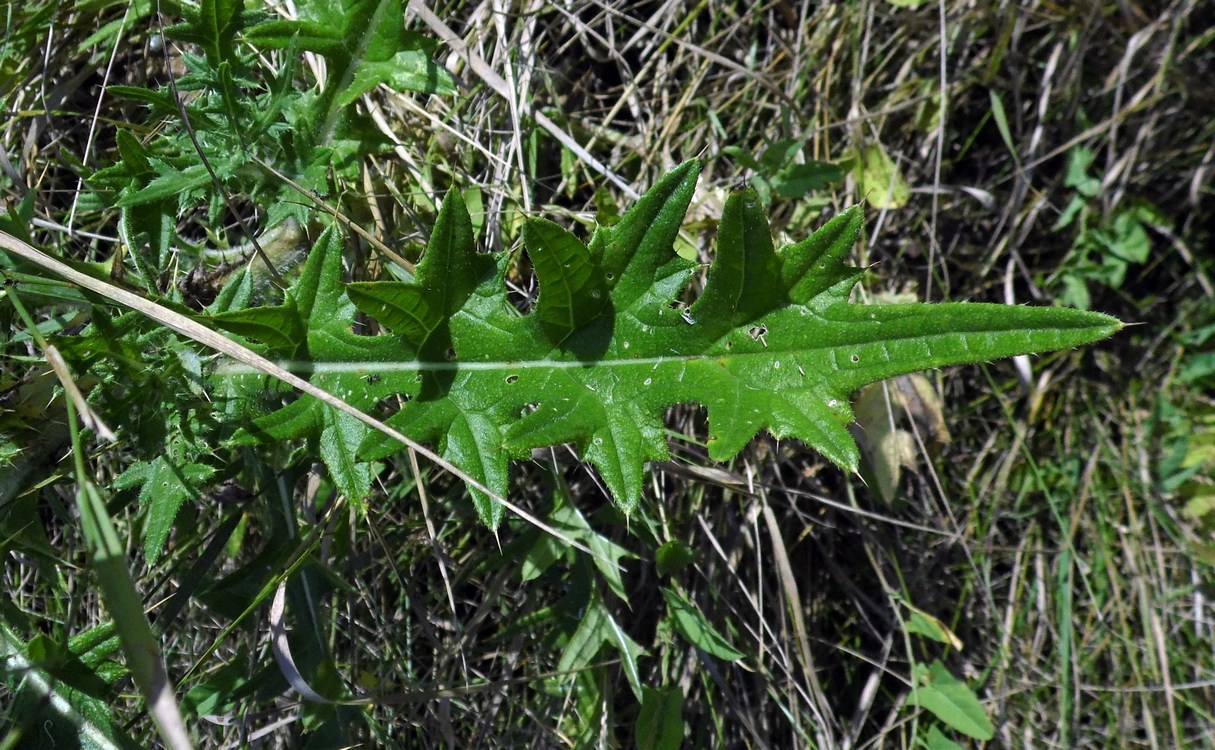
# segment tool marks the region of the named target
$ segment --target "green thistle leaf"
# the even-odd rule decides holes
[[[737,192],[727,201],[719,228],[717,253],[701,296],[685,311],[678,304],[694,266],[671,250],[698,176],[698,163],[688,162],[664,177],[613,227],[598,229],[588,245],[546,219],[528,219],[523,238],[539,277],[540,293],[534,312],[522,316],[510,305],[502,279],[504,264],[475,251],[471,222],[458,190],[449,193],[414,281],[349,284],[345,291],[356,307],[391,329],[393,336],[355,337],[337,286],[334,249],[314,251],[304,278],[325,289],[311,314],[308,347],[315,383],[366,408],[387,393],[407,399],[388,423],[415,439],[437,445],[440,453],[499,493],[507,492],[509,460],[528,457],[532,449],[571,442],[598,471],[621,508],[631,510],[641,497],[645,462],[668,458],[662,417],[671,405],[696,402],[708,408],[710,457],[727,461],[761,431],[803,441],[846,470],[856,471],[859,452],[846,427],[854,419],[847,396],[866,384],[914,371],[1078,346],[1104,338],[1122,327],[1114,318],[1086,311],[979,304],[854,305],[847,300],[860,272],[845,263],[862,225],[862,212],[854,206],[801,242],[776,250],[758,196],[751,190]],[[379,434],[371,434],[359,450],[362,461],[386,457],[401,448]],[[475,491],[478,513],[492,527],[500,521],[502,509]],[[361,388],[370,374],[376,387]]]

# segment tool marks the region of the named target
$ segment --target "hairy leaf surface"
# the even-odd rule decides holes
[[[679,302],[695,266],[672,251],[698,175],[699,164],[688,161],[663,178],[614,227],[598,229],[588,244],[544,218],[527,220],[523,239],[538,276],[540,292],[534,311],[522,316],[509,304],[503,282],[504,260],[476,253],[470,219],[458,190],[449,193],[413,282],[349,283],[344,293],[359,310],[379,320],[393,336],[357,337],[350,333],[351,317],[333,315],[347,305],[333,279],[339,268],[321,243],[304,271],[317,295],[308,323],[308,355],[315,382],[366,407],[389,392],[407,399],[389,423],[415,439],[436,444],[442,454],[497,491],[506,493],[509,459],[527,457],[534,448],[571,442],[596,469],[619,504],[628,511],[641,497],[645,462],[669,456],[662,423],[666,408],[679,403],[703,404],[708,411],[710,456],[729,460],[759,432],[800,439],[846,470],[857,469],[858,450],[846,428],[853,418],[847,395],[865,384],[917,370],[1072,347],[1104,338],[1122,327],[1114,318],[1084,311],[977,304],[855,305],[847,299],[861,272],[845,263],[862,225],[861,208],[850,208],[799,243],[776,249],[755,192],[738,191],[727,202],[719,227],[717,252],[702,293],[688,308]],[[373,433],[359,451],[363,460],[385,457],[401,447]],[[501,517],[497,506],[473,493],[482,517],[493,526]],[[359,390],[372,377],[375,388]]]

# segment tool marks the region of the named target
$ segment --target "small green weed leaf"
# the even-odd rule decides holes
[[[619,656],[621,665],[627,681],[635,696],[640,702],[642,698],[642,691],[641,678],[638,666],[638,659],[646,653],[643,648],[625,632],[617,620],[608,614],[606,618],[606,624],[608,631],[608,642],[614,646]]]
[[[994,87],[988,91],[992,117],[1005,144],[1015,160],[1017,157],[1017,148],[1012,135],[1003,101],[998,91]]]
[[[107,87],[108,94],[148,104],[156,116],[169,117],[180,118],[180,113],[175,99],[170,90],[156,91],[140,87],[119,85]],[[186,111],[194,127],[199,130],[213,131],[219,127],[219,122],[198,106],[186,105]]]
[[[673,540],[664,544],[658,549],[655,557],[657,570],[660,576],[668,576],[673,575],[684,569],[694,561],[694,555],[691,549],[684,543],[678,540]]]
[[[1151,243],[1144,226],[1135,210],[1119,210],[1112,218],[1108,231],[1100,231],[1096,233],[1098,240],[1112,255],[1127,262],[1142,263],[1147,262],[1151,249]]]
[[[343,26],[324,23],[314,19],[287,20],[283,18],[263,22],[245,29],[243,36],[257,47],[285,49],[291,46],[294,40],[300,51],[314,52],[326,57],[331,57],[344,54],[343,46]]]
[[[337,101],[339,106],[346,106],[352,103],[360,96],[382,83],[397,91],[416,91],[428,94],[450,95],[456,92],[454,82],[446,70],[440,67],[419,44],[419,48],[402,50],[394,54],[390,59],[383,61],[368,61],[359,66],[348,88],[341,93]]]
[[[929,727],[927,737],[923,742],[924,746],[930,750],[963,750],[962,747],[950,739],[940,730],[938,726],[934,725]]]
[[[788,199],[800,199],[813,192],[823,190],[843,180],[845,173],[844,167],[827,162],[813,161],[797,163],[797,159],[805,144],[799,140],[790,139],[770,143],[759,158],[736,146],[729,146],[722,149],[723,153],[733,156],[738,163],[754,171],[750,184],[756,189],[761,203],[766,206],[770,204],[772,195]]]
[[[1215,567],[1215,544],[1211,544],[1194,541],[1187,545],[1187,549],[1196,560],[1208,566]]]
[[[589,666],[602,646],[608,644],[614,647],[618,654],[627,681],[638,699],[642,698],[640,676],[636,660],[645,652],[623,629],[606,608],[600,596],[594,592],[589,601],[577,628],[568,642],[557,667],[557,672],[580,672]]]
[[[554,563],[564,555],[566,549],[561,541],[547,534],[537,534],[532,546],[528,548],[520,567],[520,580],[524,583],[537,579]]]
[[[784,139],[770,143],[765,149],[759,161],[762,167],[774,173],[792,163],[802,148],[803,142],[797,139]]]
[[[1075,233],[1071,251],[1061,267],[1049,280],[1062,286],[1056,296],[1062,303],[1085,309],[1091,305],[1090,284],[1096,283],[1112,289],[1121,288],[1132,265],[1146,263],[1152,253],[1152,244],[1147,227],[1167,228],[1171,222],[1156,207],[1144,201],[1133,200],[1118,206],[1108,214],[1096,199],[1101,193],[1102,180],[1089,173],[1096,156],[1090,149],[1078,147],[1069,152],[1065,184],[1076,192],[1053,226],[1056,231],[1072,227]]]
[[[857,157],[855,170],[859,188],[868,203],[878,209],[890,209],[902,207],[910,199],[910,188],[895,162],[879,144],[865,148]]]
[[[604,621],[609,615],[598,595],[593,594],[581,616],[577,627],[564,648],[557,667],[557,672],[580,672],[590,665],[606,638]]]
[[[1188,518],[1195,522],[1200,522],[1215,510],[1215,488],[1208,483],[1202,482],[1193,482],[1180,485],[1180,490],[1187,499],[1183,511]]]
[[[847,396],[866,384],[918,370],[1076,346],[1108,336],[1122,326],[1109,316],[1067,309],[967,304],[854,305],[848,296],[860,273],[845,263],[863,221],[859,207],[843,212],[802,242],[776,249],[754,190],[739,191],[728,199],[718,230],[718,251],[703,292],[689,308],[681,300],[694,265],[671,251],[699,173],[694,161],[670,172],[612,227],[598,229],[586,245],[553,223],[532,219],[525,224],[525,242],[540,276],[540,295],[533,313],[521,316],[508,299],[504,282],[505,260],[476,253],[470,217],[458,190],[449,193],[413,281],[351,283],[341,292],[338,236],[332,229],[316,246],[292,295],[308,323],[307,353],[314,383],[362,408],[371,408],[385,396],[400,395],[405,403],[387,422],[417,440],[438,445],[438,451],[498,493],[507,492],[509,459],[528,457],[533,449],[572,442],[600,474],[615,500],[628,512],[640,498],[646,461],[668,458],[662,414],[675,403],[698,403],[708,408],[710,457],[728,460],[760,431],[801,439],[847,470],[856,471],[859,452],[847,428],[853,417]],[[392,336],[355,336],[351,303],[392,330]],[[384,459],[402,447],[374,432],[359,449],[362,460]],[[474,491],[478,513],[492,526],[501,518],[501,509]]]
[[[126,6],[123,14],[117,15],[107,23],[103,24],[75,45],[79,53],[89,54],[98,47],[113,45],[127,30],[135,27],[146,19],[157,7],[154,0],[131,0]],[[27,19],[23,24],[23,28],[36,28],[34,19]],[[46,5],[46,10],[59,10],[54,4]]]
[[[564,536],[584,544],[592,551],[591,561],[614,595],[627,603],[627,594],[623,579],[622,558],[634,556],[627,550],[596,531],[573,503],[569,495],[569,490],[563,479],[556,477],[554,483],[554,507],[546,521]],[[562,541],[548,534],[540,534],[527,552],[521,567],[522,581],[528,581],[538,577],[568,550]]]
[[[167,28],[165,32],[169,37],[196,44],[201,47],[211,65],[216,68],[222,63],[235,61],[234,38],[240,28],[244,5],[243,0],[200,0],[198,9],[186,5],[181,8],[186,21]]]
[[[735,661],[741,659],[746,655],[733,647],[725,637],[710,624],[699,608],[673,590],[663,587],[662,592],[668,608],[673,626],[690,643],[711,655],[727,661]]]
[[[627,550],[594,530],[579,510],[571,503],[567,501],[555,508],[548,520],[553,526],[567,535],[585,544],[593,553],[592,561],[613,593],[622,600],[627,601],[627,593],[622,576],[623,570],[620,562],[623,558],[632,556]]]
[[[1178,375],[1180,382],[1189,384],[1196,383],[1202,383],[1215,374],[1215,353],[1201,353],[1188,356],[1184,362]]]
[[[128,173],[134,175],[140,175],[153,171],[149,161],[147,151],[135,136],[125,129],[119,128],[116,133],[116,144],[119,154]]]
[[[774,192],[782,197],[792,199],[800,199],[813,192],[824,190],[844,180],[845,172],[843,168],[835,164],[819,161],[812,161],[802,164],[792,164],[781,171],[774,182]]]
[[[975,739],[988,740],[994,736],[994,727],[978,699],[966,684],[957,679],[937,660],[929,667],[918,665],[915,685],[908,702],[926,709],[950,727]]]
[[[211,178],[206,166],[201,163],[194,163],[181,170],[167,165],[154,163],[159,175],[141,188],[133,192],[125,194],[118,201],[119,207],[129,207],[176,197],[210,184]]]
[[[684,698],[682,690],[678,685],[671,685],[658,689],[642,686],[641,706],[635,725],[635,737],[638,750],[677,750],[682,747],[685,731],[685,723],[682,713]]]
[[[905,632],[918,634],[938,642],[949,645],[955,649],[962,650],[963,644],[947,625],[937,618],[905,602],[903,604],[912,612],[905,622]]]
[[[159,456],[151,461],[135,463],[114,481],[115,490],[141,486],[139,495],[140,505],[147,509],[147,525],[145,530],[144,549],[146,559],[151,563],[157,559],[172,529],[173,522],[183,501],[200,497],[200,491],[215,472],[215,468],[201,464],[177,462],[165,456]]]
[[[1064,183],[1085,198],[1093,198],[1099,194],[1101,186],[1101,179],[1089,175],[1089,170],[1095,160],[1096,154],[1090,149],[1082,146],[1078,146],[1069,152]]]
[[[328,77],[318,106],[313,143],[319,146],[329,145],[340,128],[342,111],[363,94],[384,83],[397,90],[410,90],[430,94],[450,94],[456,91],[454,78],[431,58],[436,44],[425,36],[404,27],[404,0],[342,0],[338,2],[301,2],[301,20],[275,20],[250,26],[245,32],[245,38],[262,47],[287,48],[294,44],[298,49],[322,54],[329,64]]]
[[[369,492],[372,479],[370,465],[358,461],[356,457],[358,447],[369,429],[349,415],[325,406],[323,413],[324,424],[320,437],[320,455],[338,488],[352,503],[361,504]]]
[[[723,146],[721,152],[734,158],[737,163],[749,169],[756,171],[762,171],[765,167],[750,152],[739,146],[733,145]]]
[[[305,324],[293,300],[289,298],[286,304],[272,307],[258,307],[229,311],[212,316],[211,320],[218,328],[250,338],[258,340],[287,357],[294,358],[301,355],[306,342]]]

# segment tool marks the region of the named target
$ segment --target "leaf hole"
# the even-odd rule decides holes
[[[381,399],[376,402],[376,409],[378,413],[389,414],[399,410],[404,404],[414,399],[411,394],[400,393]]]
[[[456,357],[456,353],[454,348],[449,347],[444,351],[444,356],[447,361],[455,361]]]
[[[616,277],[614,273],[609,271],[610,272],[605,272],[604,277],[606,281],[610,282],[614,281]]]
[[[519,376],[515,374],[512,374],[507,376],[505,380],[507,384],[512,385],[518,382]]]
[[[853,353],[850,357],[851,362],[854,363],[858,363],[860,360],[859,354]]]

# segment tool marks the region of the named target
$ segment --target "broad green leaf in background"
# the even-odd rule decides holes
[[[664,577],[674,575],[681,571],[694,561],[694,554],[688,545],[679,540],[673,540],[662,545],[657,551],[655,557],[656,567],[658,575]]]
[[[938,726],[934,725],[929,727],[927,737],[924,743],[928,750],[964,750],[961,746],[951,740],[940,730]]]
[[[862,150],[857,156],[855,170],[859,190],[869,204],[878,209],[892,209],[901,207],[906,204],[910,197],[910,188],[896,163],[880,145],[872,145]]]
[[[675,684],[656,689],[643,685],[641,705],[635,725],[636,747],[640,750],[677,750],[682,747],[685,730],[685,723],[682,713],[684,698],[681,686]]]
[[[945,421],[943,404],[932,385],[923,374],[912,373],[861,388],[853,400],[857,420],[851,431],[859,446],[864,460],[860,474],[881,499],[892,504],[897,498],[903,468],[913,469],[920,458],[915,435],[930,449],[949,442],[950,436]]]
[[[570,538],[585,544],[593,553],[591,561],[598,570],[603,580],[617,597],[627,602],[628,598],[623,578],[623,568],[620,562],[624,557],[633,557],[626,549],[593,529],[581,512],[571,502],[564,502],[553,511],[548,520],[552,526]]]
[[[735,158],[739,164],[755,171],[750,180],[764,205],[768,205],[774,195],[784,198],[799,200],[814,192],[825,190],[842,181],[845,175],[845,168],[833,163],[814,160],[798,163],[797,158],[806,144],[801,139],[786,139],[768,143],[759,159],[739,146],[724,146],[721,152]]]
[[[784,198],[799,199],[812,192],[824,190],[842,181],[844,176],[843,168],[833,163],[820,161],[812,161],[806,163],[789,165],[779,174],[779,178],[774,185],[775,192]]]
[[[944,622],[930,614],[912,605],[904,600],[903,604],[911,612],[904,625],[905,632],[918,634],[938,642],[946,644],[959,651],[963,650],[963,643]]]
[[[607,609],[598,593],[593,593],[577,628],[571,637],[559,661],[557,671],[563,673],[580,672],[590,665],[601,647],[606,644],[611,646],[616,650],[627,681],[638,699],[642,698],[640,675],[636,661],[645,651],[624,630]]]
[[[990,740],[994,735],[994,727],[978,699],[966,684],[957,679],[938,661],[934,661],[931,666],[917,665],[916,674],[916,684],[908,700],[909,704],[923,707],[953,729],[979,740]]]
[[[858,207],[840,214],[802,242],[775,250],[766,217],[753,190],[737,191],[726,203],[718,231],[718,249],[703,291],[689,308],[680,301],[695,266],[671,250],[699,175],[697,162],[687,162],[667,175],[612,227],[597,230],[588,245],[544,219],[528,219],[523,240],[539,277],[540,295],[533,312],[521,316],[506,297],[504,257],[476,253],[470,219],[458,190],[449,192],[413,281],[350,283],[343,297],[336,281],[341,265],[332,239],[313,250],[301,281],[317,292],[292,291],[297,302],[314,298],[329,314],[308,311],[308,362],[297,363],[319,386],[366,409],[393,393],[405,401],[387,422],[417,440],[437,445],[440,453],[499,493],[507,492],[509,459],[530,457],[532,449],[572,442],[597,470],[619,506],[629,512],[641,496],[645,462],[669,457],[662,416],[675,403],[699,403],[708,408],[710,458],[728,460],[761,430],[802,440],[845,470],[856,471],[859,452],[847,428],[853,417],[847,396],[863,385],[913,371],[1076,346],[1107,337],[1122,326],[1107,315],[1064,309],[972,304],[854,305],[848,297],[861,272],[844,264],[864,220]],[[391,330],[391,336],[355,336],[350,302]],[[402,448],[375,432],[364,441],[359,458],[376,461]],[[478,512],[492,527],[501,519],[500,509],[474,491]]]
[[[620,562],[624,557],[634,557],[625,549],[594,529],[585,517],[573,503],[568,493],[568,488],[561,484],[554,492],[554,508],[545,521],[565,538],[584,544],[593,554],[590,559],[603,580],[614,595],[627,602],[628,598],[623,578],[623,568]],[[521,576],[524,581],[532,580],[542,574],[549,566],[569,550],[554,537],[544,534],[537,537],[534,545],[529,549],[521,566]]]
[[[702,612],[692,603],[674,591],[664,587],[662,593],[667,605],[675,629],[692,644],[713,656],[728,661],[737,661],[745,655],[733,647],[725,637],[711,625]]]

